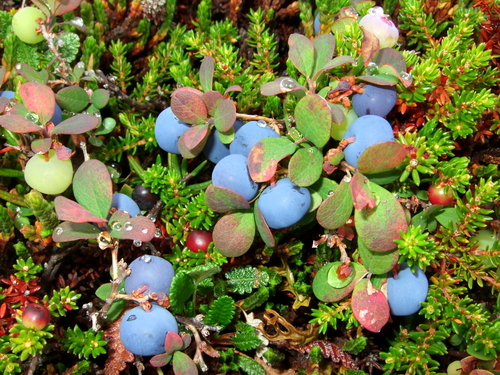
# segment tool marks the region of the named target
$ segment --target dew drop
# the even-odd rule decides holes
[[[378,70],[378,66],[375,62],[371,62],[366,66],[365,70],[366,74],[371,75],[377,74]]]
[[[142,241],[138,240],[134,240],[133,243],[134,246],[139,247],[142,245]]]
[[[313,152],[314,154],[314,150],[312,147],[308,149],[308,152],[312,154]]]
[[[83,19],[79,17],[76,17],[71,21],[73,25],[81,27],[85,26],[84,25]]]
[[[155,223],[157,219],[156,216],[152,215],[148,215],[147,217],[151,222]]]
[[[328,196],[333,196],[334,195],[334,191],[329,191],[328,194]]]
[[[157,238],[159,238],[160,237],[162,233],[160,228],[156,228],[154,236]]]
[[[124,229],[127,231],[131,231],[133,228],[133,226],[131,222],[126,222],[124,225]]]
[[[147,234],[148,233],[148,229],[146,228],[145,228],[141,230],[142,233]]]
[[[63,228],[59,227],[56,227],[54,231],[55,234],[57,235],[61,235],[63,232],[64,231]]]
[[[174,115],[174,118],[176,121],[180,121],[177,116]]]
[[[354,7],[350,6],[348,7],[342,8],[342,12],[344,17],[353,17],[358,16],[358,13]]]
[[[376,14],[383,15],[384,13],[384,12],[383,8],[379,6],[376,6],[368,10],[368,14]]]
[[[257,122],[257,126],[261,127],[263,128],[267,126],[267,123],[263,120],[258,120]]]
[[[93,115],[99,118],[101,117],[101,116],[100,112],[97,112]]]
[[[24,117],[30,121],[35,123],[39,121],[39,116],[35,113],[29,112],[31,113],[29,113]]]
[[[22,65],[23,64],[19,63],[15,65],[15,67],[17,70],[21,70],[22,69]]]
[[[85,68],[85,64],[84,63],[80,61],[80,63],[79,61],[76,65],[76,67],[80,69],[84,69]]]
[[[148,255],[144,255],[140,257],[140,260],[146,263],[150,263],[152,260],[151,256]],[[136,240],[133,242],[137,241],[139,240]]]
[[[59,47],[63,47],[65,44],[64,40],[60,39],[58,39],[57,42],[57,44]]]
[[[130,315],[127,319],[127,321],[133,321],[137,319],[137,316],[135,315]]]
[[[402,78],[406,80],[410,80],[412,79],[412,75],[409,73],[405,72],[401,72],[399,73],[401,77]]]
[[[280,89],[284,92],[288,92],[293,90],[296,86],[296,85],[295,81],[291,78],[284,78],[280,83]]]
[[[122,224],[116,221],[111,224],[111,228],[116,231],[121,231],[122,227]]]

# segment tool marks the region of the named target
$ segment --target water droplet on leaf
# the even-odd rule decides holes
[[[146,228],[145,228],[141,230],[142,233],[147,234],[148,233],[148,229]]]
[[[113,222],[111,225],[112,229],[116,231],[121,231],[122,227],[122,224],[118,222]]]
[[[284,78],[280,83],[280,87],[281,91],[286,92],[292,91],[296,86],[296,85],[295,81],[291,78]]]
[[[124,225],[124,229],[127,231],[131,231],[133,228],[133,226],[131,222],[126,222]]]
[[[160,237],[162,233],[160,228],[156,228],[154,236],[157,238],[159,238]]]
[[[56,227],[54,231],[55,234],[57,235],[61,235],[63,232],[63,228],[59,227]]]
[[[139,247],[142,245],[142,241],[138,240],[134,240],[133,243],[134,246]]]

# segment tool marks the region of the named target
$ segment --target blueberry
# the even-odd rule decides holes
[[[176,118],[170,107],[168,107],[160,113],[156,121],[155,128],[155,137],[160,148],[170,153],[180,154],[178,147],[178,141],[181,135],[190,128],[190,126]]]
[[[13,99],[15,97],[15,93],[16,92],[7,90],[5,91],[0,91],[0,97],[4,97],[9,99]]]
[[[248,200],[253,199],[257,193],[258,189],[258,184],[251,179],[247,165],[247,159],[245,156],[238,154],[233,154],[225,157],[216,164],[212,173],[212,182],[214,185],[223,187],[231,190],[239,194]]]
[[[131,273],[125,280],[125,289],[127,294],[131,294],[134,290],[144,289],[143,294],[154,293],[164,293],[168,295],[170,291],[170,287],[175,273],[172,264],[168,261],[160,257],[149,255],[144,255],[135,259],[129,266]]]
[[[365,115],[353,121],[347,130],[344,135],[344,139],[354,137],[356,138],[354,142],[349,144],[344,150],[345,158],[350,165],[357,167],[358,159],[367,148],[377,143],[389,141],[394,141],[394,138],[392,128],[388,121],[379,116],[373,115]]]
[[[241,127],[236,134],[234,139],[230,146],[230,154],[239,154],[247,157],[250,151],[255,144],[261,140],[265,138],[277,138],[281,136],[268,126],[262,121],[250,121]]]
[[[395,87],[391,86],[377,86],[379,85],[366,84],[363,88],[363,93],[353,95],[352,100],[352,105],[354,110],[358,116],[373,115],[384,117],[391,111],[395,104],[397,99],[397,93]]]
[[[419,311],[421,307],[421,303],[426,300],[428,292],[428,280],[423,270],[417,267],[416,271],[414,274],[406,263],[401,263],[397,278],[395,278],[392,272],[389,271],[387,285],[387,296],[392,315],[398,316],[406,316],[411,315]]]
[[[136,202],[133,199],[126,195],[121,193],[114,193],[111,207],[120,210],[127,212],[132,218],[140,214],[140,209]]]
[[[163,307],[153,304],[151,310],[147,312],[140,306],[134,308],[128,311],[123,317],[120,326],[120,338],[126,349],[136,355],[149,356],[160,354],[165,352],[164,346],[165,338],[168,332],[173,332],[178,333],[178,326],[176,321],[172,314]]]
[[[276,182],[275,186],[268,186],[262,193],[258,200],[258,206],[264,217],[269,227],[275,229],[280,229],[288,227],[300,221],[309,210],[311,203],[311,195],[307,188],[298,186],[292,182],[288,178],[284,178]]]
[[[230,154],[229,144],[224,144],[219,138],[219,131],[216,129],[208,138],[205,146],[203,152],[209,161],[214,163],[218,163],[221,159]],[[240,120],[238,120],[234,123],[233,128],[236,132],[243,126],[243,122]]]

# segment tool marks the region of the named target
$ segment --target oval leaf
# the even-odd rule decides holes
[[[358,169],[361,174],[368,174],[381,173],[397,168],[405,159],[407,154],[405,148],[402,144],[392,141],[388,141],[375,144],[371,146],[362,153],[358,160]]]
[[[58,0],[55,2],[57,5],[55,10],[55,14],[58,15],[62,15],[70,12],[76,9],[80,4],[83,0]]]
[[[53,117],[55,106],[55,95],[49,87],[39,82],[33,81],[20,85],[19,94],[22,99],[25,106],[29,111],[36,113],[39,117],[42,124],[46,123]]]
[[[326,63],[318,72],[318,73],[328,71],[333,69],[339,66],[349,63],[355,63],[356,61],[357,60],[352,57],[347,55],[341,55],[343,56],[338,56]]]
[[[189,356],[184,353],[180,351],[176,351],[173,356],[172,365],[173,363],[173,368],[175,375],[198,375],[198,368],[194,362]]]
[[[93,92],[93,93],[91,97],[91,101],[95,108],[100,109],[104,108],[108,103],[109,99],[110,96],[108,91],[104,89],[98,89]]]
[[[332,122],[331,110],[325,99],[315,94],[311,95],[307,95],[300,100],[295,109],[295,116],[297,128],[303,135],[317,147],[320,149],[327,143],[330,137]]]
[[[173,352],[178,350],[182,350],[184,343],[180,335],[174,332],[171,331],[167,333],[165,340],[165,345],[164,345],[166,354],[167,353],[173,353]]]
[[[144,242],[150,241],[154,236],[155,230],[156,228],[153,222],[149,219],[143,216],[138,216],[131,218],[129,213],[121,210],[116,210],[109,220],[111,230],[110,235],[115,238],[119,239],[138,240]]]
[[[221,132],[226,132],[230,130],[234,124],[236,120],[236,108],[234,102],[230,99],[225,99],[218,102],[214,114],[214,123],[216,128]]]
[[[51,134],[81,134],[94,129],[98,126],[99,120],[96,116],[88,114],[79,114],[65,120],[51,130]]]
[[[82,88],[78,86],[71,86],[62,89],[57,92],[56,96],[56,100],[62,109],[72,112],[80,112],[88,106],[89,102],[89,97],[86,91]]]
[[[9,114],[0,116],[0,125],[6,129],[15,133],[23,133],[38,132],[42,130],[42,128],[32,122],[21,116],[13,114]]]
[[[197,156],[203,149],[206,143],[209,133],[209,128],[208,124],[202,124],[204,125],[193,126],[186,131],[179,137],[178,146],[179,151],[183,157],[188,158],[193,158]]]
[[[48,77],[47,76],[46,71],[43,71],[45,70],[39,72],[34,69],[29,65],[25,63],[20,63],[20,68],[16,71],[27,81],[36,81],[42,83],[46,83]],[[2,82],[0,81],[0,83],[4,83]]]
[[[78,240],[83,239],[96,239],[101,231],[96,227],[89,223],[82,223],[64,222],[57,226],[54,230],[52,237],[55,242],[66,242]]]
[[[353,208],[352,200],[349,183],[343,180],[335,190],[332,195],[328,196],[319,207],[316,215],[319,224],[326,229],[336,229],[344,225],[351,215]]]
[[[376,203],[375,198],[368,184],[368,180],[365,176],[358,172],[356,172],[352,178],[350,183],[352,200],[355,210],[360,210],[366,207],[371,208],[375,207]]]
[[[41,139],[38,139],[34,140],[31,144],[31,148],[33,152],[38,153],[44,153],[48,152],[52,145],[52,139],[50,138],[45,138]],[[58,158],[62,160],[64,159]]]
[[[363,266],[356,262],[351,263],[351,265],[354,269],[356,275],[350,284],[343,288],[335,288],[329,285],[328,278],[329,273],[334,263],[330,263],[322,267],[317,273],[313,281],[312,288],[315,295],[318,299],[324,302],[336,302],[341,300],[350,294],[354,288],[356,282],[366,275],[367,271]]]
[[[406,72],[407,67],[406,65],[406,61],[403,55],[398,51],[392,48],[382,48],[378,53],[375,59],[375,63],[380,67],[384,64],[389,64],[393,66],[398,72]]]
[[[76,200],[86,209],[98,217],[103,219],[107,218],[112,201],[112,181],[107,167],[100,161],[91,159],[83,163],[76,172],[73,181],[73,190]]]
[[[224,100],[224,96],[220,93],[217,91],[208,91],[204,93],[203,94],[202,99],[204,102],[207,108],[209,114],[213,116],[214,112],[216,108],[216,104],[221,100]]]
[[[275,239],[260,210],[258,207],[258,202],[256,202],[254,206],[254,214],[256,226],[259,233],[261,237],[267,246],[272,247],[276,245]]]
[[[213,233],[213,239],[215,246],[220,253],[227,257],[237,257],[246,253],[250,248],[253,242],[255,234],[255,222],[253,212],[249,211],[238,211],[226,215],[219,219],[214,228]]]
[[[391,251],[385,252],[376,252],[372,251],[364,244],[360,238],[358,238],[358,248],[362,263],[369,272],[376,275],[385,274],[391,270],[398,262],[399,258],[399,250],[396,249]]]
[[[286,137],[281,137],[279,138],[266,138],[258,142],[251,150],[248,156],[248,167],[251,178],[256,182],[265,182],[270,180],[275,175],[279,161],[289,155],[293,154],[298,147]]]
[[[390,316],[390,309],[385,294],[381,291],[376,289],[369,280],[363,279],[357,283],[354,289],[351,301],[351,305],[354,315],[358,321],[363,327],[372,332],[379,332],[388,321]]]
[[[79,204],[63,196],[57,196],[54,201],[55,209],[57,215],[59,220],[72,222],[77,223],[91,222],[98,223],[105,223],[108,221],[104,218],[101,218],[96,216],[83,207]]]
[[[361,52],[365,66],[369,64],[372,60],[375,55],[379,50],[380,46],[380,42],[378,38],[372,33],[367,30],[363,27],[361,28],[363,35],[362,45]]]
[[[199,125],[204,124],[207,120],[207,114],[208,116],[207,108],[201,97],[192,91],[176,91],[171,98],[171,107],[173,112],[178,119],[189,124]]]
[[[273,81],[265,83],[261,88],[260,92],[264,96],[271,96],[280,94],[292,91],[302,90],[306,90],[306,88],[298,83],[297,81],[290,77],[281,77]]]
[[[315,62],[315,50],[312,42],[305,36],[300,34],[295,33],[290,35],[288,42],[289,46],[289,57],[296,69],[309,79],[312,76],[314,68]]]
[[[315,147],[309,147],[307,148],[301,148],[294,153],[290,160],[288,167],[290,180],[299,186],[306,187],[315,183],[321,176],[323,164],[323,154]]]
[[[312,42],[315,50],[315,62],[314,69],[313,73],[316,77],[321,70],[321,68],[327,64],[333,57],[335,50],[335,38],[332,33],[328,33],[317,36]]]
[[[229,189],[211,184],[207,188],[205,192],[205,201],[208,207],[210,207],[213,211],[222,213],[224,212],[241,209],[249,209],[250,205],[248,201],[243,197],[239,194]]]
[[[213,77],[214,73],[214,60],[212,56],[205,56],[201,64],[199,73],[200,83],[204,91],[208,91],[212,90]]]

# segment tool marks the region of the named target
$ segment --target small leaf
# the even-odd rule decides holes
[[[274,247],[276,244],[275,239],[260,210],[258,207],[258,202],[256,202],[254,206],[254,214],[256,226],[259,233],[265,244],[270,247]]]
[[[265,83],[261,88],[260,93],[264,96],[271,96],[280,94],[292,91],[304,90],[305,91],[307,87],[300,85],[297,81],[290,77],[281,77],[273,81]],[[286,84],[282,83],[286,81]]]
[[[98,109],[102,109],[103,108],[108,104],[109,98],[110,96],[108,91],[104,89],[98,89],[93,92],[93,93],[91,97],[91,101],[94,106]]]
[[[217,91],[208,91],[204,93],[203,92],[202,99],[205,104],[207,108],[208,112],[209,115],[213,116],[216,108],[216,104],[221,100],[224,100],[224,96],[220,93]]]
[[[50,120],[54,113],[55,105],[55,93],[47,86],[39,82],[33,81],[22,84],[20,87],[19,94],[23,101],[24,106],[30,111],[36,113],[39,117],[42,124],[46,123]]]
[[[390,309],[385,294],[381,291],[376,289],[369,280],[363,279],[357,283],[354,289],[351,301],[352,310],[354,315],[363,327],[372,332],[379,332],[385,325],[388,321],[390,316]]]
[[[297,128],[304,136],[318,148],[321,149],[328,141],[330,137],[332,122],[331,110],[325,99],[315,94],[304,96],[298,103],[295,109],[295,116]]]
[[[41,139],[37,139],[35,140],[31,143],[31,147],[32,151],[38,154],[42,154],[48,152],[52,145],[52,139],[50,138],[45,138]]]
[[[171,331],[166,334],[164,348],[165,346],[165,352],[168,354],[173,353],[173,352],[178,350],[182,350],[184,345],[183,341],[179,334]]]
[[[184,310],[184,306],[185,302],[189,300],[193,294],[195,289],[195,285],[193,279],[187,275],[183,272],[177,272],[172,280],[170,291],[170,310],[174,313],[178,314],[182,314]]]
[[[359,79],[359,80],[377,85],[384,86],[392,86],[396,85],[398,81],[397,77],[391,75],[383,74],[379,74],[371,76],[369,75],[364,75],[356,77]]]
[[[193,126],[188,129],[179,137],[178,146],[179,151],[183,157],[188,158],[193,158],[197,156],[203,149],[205,145],[208,138],[209,132],[209,126],[207,123],[202,125],[197,125]]]
[[[233,101],[230,99],[225,99],[218,102],[214,114],[214,123],[216,128],[221,132],[226,132],[230,130],[234,124],[236,120],[236,108]]]
[[[20,63],[20,69],[17,69],[17,72],[27,81],[36,81],[40,83],[44,84],[46,83],[48,78],[46,72],[44,71],[38,72],[29,65],[25,63]],[[1,84],[4,81],[0,81]]]
[[[201,86],[204,91],[208,91],[212,90],[213,79],[214,71],[214,61],[212,56],[205,56],[202,61],[200,68],[199,77]]]
[[[72,86],[61,89],[57,92],[56,97],[56,102],[60,105],[62,109],[72,112],[80,112],[84,109],[89,105],[89,97],[86,91],[82,88],[78,86]]]
[[[79,114],[65,120],[51,130],[51,134],[81,134],[94,129],[98,126],[99,120],[96,116],[88,114]]]
[[[371,208],[375,207],[376,202],[368,184],[368,181],[365,176],[358,172],[356,172],[352,178],[350,183],[352,200],[355,210],[361,210],[366,207]]]
[[[341,55],[343,56],[338,56],[333,59],[325,64],[317,73],[317,74],[331,70],[337,67],[345,64],[350,63],[352,64],[356,62],[356,61],[357,60],[350,56],[346,55]]]
[[[313,44],[308,38],[300,34],[295,33],[290,35],[288,42],[289,46],[289,57],[296,69],[309,79],[312,76],[314,68],[315,62],[315,52]]]
[[[398,51],[392,48],[382,48],[378,53],[374,61],[379,67],[385,64],[389,64],[393,66],[398,72],[406,72],[407,67],[406,65],[406,61],[403,55]]]
[[[239,194],[229,189],[211,184],[207,188],[205,192],[205,201],[208,207],[210,207],[213,211],[222,213],[224,212],[241,209],[249,209],[250,205],[248,201],[243,197]]]
[[[112,201],[112,181],[106,165],[99,161],[91,159],[83,163],[76,172],[73,181],[73,190],[76,200],[85,208],[93,214],[102,219],[107,218]]]
[[[379,39],[372,33],[367,30],[363,27],[361,28],[363,35],[361,54],[363,58],[364,64],[366,66],[372,61],[375,54],[379,51],[380,45]]]
[[[175,375],[198,375],[198,368],[194,362],[189,356],[182,352],[176,351],[173,356],[172,365],[173,363],[173,370]]]
[[[344,278],[339,278],[339,269],[345,264],[337,260],[337,262],[333,262],[333,264],[329,271],[328,276],[328,284],[333,287],[338,289],[343,288],[350,284],[354,280],[355,274],[353,267],[348,276]]]
[[[12,114],[8,114],[6,115],[0,116],[0,125],[6,129],[15,133],[25,133],[38,132],[42,130],[42,127],[39,126],[21,116]]]
[[[98,217],[90,212],[79,204],[63,196],[57,196],[54,201],[55,210],[59,220],[72,222],[77,223],[93,222],[96,223],[105,223],[108,221],[104,218]]]
[[[225,295],[216,299],[210,306],[208,311],[203,319],[203,323],[206,325],[218,326],[225,327],[230,324],[233,318],[236,307],[234,303],[235,301],[229,296]]]
[[[316,215],[318,222],[323,228],[330,229],[336,229],[344,225],[351,215],[353,208],[352,198],[350,190],[350,184],[342,180],[340,184],[330,196],[324,200],[319,207]]]
[[[189,124],[199,125],[204,124],[207,120],[208,113],[207,108],[201,97],[191,91],[178,91],[176,90],[171,98],[171,107],[173,112],[178,119]]]
[[[197,285],[201,283],[205,280],[220,272],[221,272],[221,268],[217,265],[212,263],[205,264],[190,268],[186,273],[188,275],[192,278],[195,284]]]
[[[63,222],[59,226],[55,228],[52,237],[55,242],[66,242],[73,241],[81,239],[96,239],[100,231],[97,227],[89,223],[82,223]]]
[[[267,373],[263,366],[257,362],[253,359],[249,357],[241,355],[237,355],[237,363],[240,368],[244,372],[248,375],[266,375]]]
[[[358,169],[361,174],[368,174],[381,173],[397,168],[405,159],[407,154],[405,148],[402,144],[392,141],[387,142],[383,142],[372,145],[362,153],[358,160]]]
[[[226,215],[219,219],[214,228],[213,233],[213,239],[216,249],[223,255],[229,257],[237,257],[242,255],[248,251],[253,243],[255,232],[255,222],[253,212],[245,211],[237,211]]]
[[[173,355],[171,354],[163,353],[154,356],[150,359],[150,363],[153,367],[157,367],[157,368],[166,366],[170,361],[171,360]]]
[[[312,288],[315,296],[320,300],[324,302],[333,302],[340,301],[351,293],[357,281],[366,275],[367,271],[363,266],[356,262],[352,262],[351,265],[354,268],[355,276],[351,283],[343,288],[334,288],[328,284],[328,275],[334,263],[329,263],[321,268],[314,277]]]
[[[321,176],[323,163],[323,154],[315,147],[310,147],[306,148],[300,148],[295,152],[291,158],[288,166],[289,174],[289,179],[298,186],[305,187],[309,186],[316,182],[319,178]]]
[[[333,180],[323,177],[322,176],[319,180],[309,187],[309,189],[319,194],[323,200],[329,197],[338,188],[339,184]]]
[[[119,239],[138,240],[144,242],[150,241],[154,236],[155,230],[156,228],[154,224],[149,218],[142,216],[136,216],[131,218],[129,213],[121,210],[116,210],[109,220],[111,230],[110,235],[115,238]]]
[[[98,287],[95,293],[97,297],[104,301],[108,298],[110,297],[112,289],[112,284],[110,283],[105,283]]]
[[[286,137],[281,137],[279,138],[266,138],[258,142],[251,150],[248,156],[248,167],[251,178],[256,182],[265,182],[272,179],[276,172],[279,161],[289,155],[293,154],[298,147]]]
[[[405,87],[408,87],[412,85],[413,79],[411,76],[406,74],[406,70],[401,71],[397,71],[395,67],[393,65],[389,64],[384,64],[379,67],[379,73],[390,76],[396,78],[396,84],[398,80],[402,82],[403,83]]]
[[[240,92],[242,91],[242,87],[238,85],[231,85],[225,90],[224,95],[226,96],[231,92]]]
[[[332,33],[328,33],[317,36],[312,42],[314,47],[315,53],[315,65],[313,71],[314,76],[316,77],[318,71],[320,71],[333,57],[335,50],[335,38]]]
[[[386,274],[388,272],[398,263],[399,257],[399,251],[396,249],[391,251],[385,252],[378,252],[372,251],[365,246],[360,237],[358,239],[358,249],[361,260],[364,266],[370,273],[378,275]]]
[[[70,12],[76,9],[80,5],[83,0],[58,0],[54,3],[56,4],[55,15],[62,15]]]

